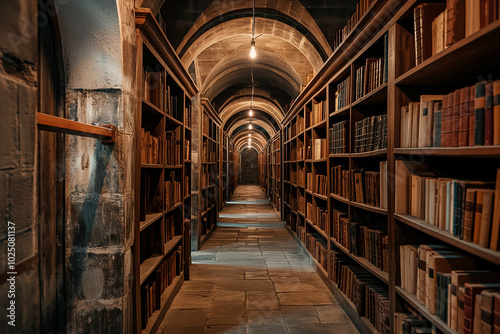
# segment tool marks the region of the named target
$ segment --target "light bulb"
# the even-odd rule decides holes
[[[253,116],[253,111],[254,110],[250,109],[249,114],[249,116]]]
[[[251,43],[250,57],[252,58],[256,58],[255,42],[253,39]]]
[[[251,133],[249,133],[249,137],[251,137]]]
[[[249,124],[249,127],[247,128],[252,129],[252,124]]]

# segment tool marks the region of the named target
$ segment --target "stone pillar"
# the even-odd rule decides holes
[[[36,119],[38,91],[37,86],[38,37],[36,25],[37,1],[0,1],[0,10],[3,14],[0,27],[0,108],[0,247],[0,333],[36,333],[40,323],[39,309],[40,305],[37,242],[35,184],[35,167]],[[15,269],[9,271],[7,253],[10,238],[11,243],[15,238]],[[9,326],[7,314],[11,301],[15,302],[15,327]],[[7,298],[12,285],[6,280],[12,276],[7,273],[15,270],[15,297]],[[15,223],[15,230],[8,230],[8,221]]]
[[[191,158],[192,162],[191,175],[191,192],[192,196],[191,203],[191,250],[198,250],[201,240],[201,199],[200,194],[202,193],[201,180],[203,131],[202,133],[203,119],[203,110],[201,104],[201,99],[200,94],[196,94],[192,99],[192,119]]]

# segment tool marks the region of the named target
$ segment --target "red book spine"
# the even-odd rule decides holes
[[[460,111],[460,90],[456,90],[453,95],[452,110],[452,141],[450,146],[454,147],[458,147],[459,145],[459,133]]]
[[[473,308],[473,300],[476,296],[473,296],[473,289],[466,284],[465,283],[464,305],[464,323],[463,334],[472,334]]]
[[[468,139],[469,146],[474,146],[475,144],[475,102],[474,104],[475,98],[475,85],[469,87],[470,91],[469,115],[469,141]]]
[[[485,86],[486,90],[486,97],[485,120],[485,138],[484,145],[493,145],[493,84],[490,80]]]

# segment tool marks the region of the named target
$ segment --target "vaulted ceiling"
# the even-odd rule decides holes
[[[167,37],[177,52],[183,64],[195,81],[203,97],[209,99],[219,113],[226,131],[240,149],[248,146],[248,135],[252,132],[252,146],[260,150],[280,129],[287,105],[299,95],[302,85],[307,83],[308,77],[315,75],[332,52],[333,37],[355,10],[357,0],[255,0],[255,36],[261,35],[256,41],[257,58],[253,59],[249,57],[253,23],[253,0],[136,0],[136,7],[150,7],[154,13],[160,13],[167,23],[166,30]],[[252,98],[252,66],[254,87],[252,108],[253,116],[248,116]],[[252,131],[247,128],[251,119],[253,127]]]

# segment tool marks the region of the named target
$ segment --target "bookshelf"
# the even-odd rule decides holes
[[[259,178],[259,184],[266,193],[276,211],[282,213],[282,197],[281,186],[282,180],[281,176],[282,172],[281,155],[281,134],[277,133],[266,145],[261,151],[258,156],[259,169],[261,172]]]
[[[402,313],[413,314],[435,331],[445,333],[458,333],[452,321],[410,292],[401,267],[401,246],[437,245],[461,258],[471,259],[477,268],[485,268],[494,273],[500,273],[500,253],[493,240],[499,233],[494,229],[495,217],[490,226],[482,223],[492,218],[482,218],[480,227],[490,228],[490,234],[480,234],[481,241],[474,240],[476,225],[466,225],[466,214],[469,224],[476,224],[476,216],[460,204],[448,204],[458,221],[448,227],[438,215],[446,205],[438,197],[451,199],[446,187],[456,186],[457,203],[464,203],[468,194],[476,206],[479,193],[490,201],[485,205],[493,216],[500,211],[491,207],[500,196],[497,172],[500,161],[500,151],[494,140],[500,137],[500,130],[489,126],[495,105],[491,95],[499,76],[500,45],[494,42],[500,38],[500,23],[497,12],[494,20],[471,33],[443,48],[445,37],[442,29],[433,36],[442,36],[439,44],[437,38],[434,51],[426,51],[415,36],[414,17],[428,1],[387,1],[363,1],[358,7],[358,13],[339,34],[333,54],[292,104],[283,121],[283,216],[290,231],[310,255],[318,271],[360,331],[366,333],[397,333],[399,328],[395,316]],[[380,311],[377,315],[362,305],[353,289],[364,286]],[[261,187],[270,179],[270,150],[259,159],[262,171]],[[414,129],[417,124],[426,124],[409,138],[409,129]],[[435,7],[442,13],[446,7],[445,1]],[[479,99],[479,120],[475,112],[475,100]],[[446,270],[438,273],[445,283]],[[322,142],[326,141],[326,157],[322,149]],[[418,207],[423,209],[412,212],[412,203]],[[452,268],[465,270],[463,263]],[[439,29],[439,12],[434,29]],[[439,309],[442,297],[435,297]],[[419,60],[416,55],[431,53]],[[436,184],[441,184],[444,190],[439,191]],[[486,101],[484,111],[480,101]],[[419,271],[413,266],[410,273]],[[434,118],[421,119],[432,114]],[[414,186],[424,190],[412,190]]]
[[[149,9],[136,9],[137,43],[137,70],[138,94],[136,131],[137,145],[136,173],[134,186],[136,199],[134,233],[134,274],[136,278],[134,288],[136,333],[154,333],[183,282],[188,271],[189,245],[184,237],[189,231],[191,193],[190,188],[191,167],[190,163],[191,123],[191,99],[197,92],[197,88],[182,66],[175,53]]]
[[[240,153],[232,140],[228,140],[228,170],[229,172],[228,199],[231,197],[239,183],[239,179],[240,157]]]
[[[221,191],[220,190],[219,208],[221,209],[228,199],[229,193],[229,171],[228,156],[229,158],[228,150],[229,140],[227,134],[222,133],[222,143],[220,146],[221,151],[220,166],[221,173],[220,177]]]

